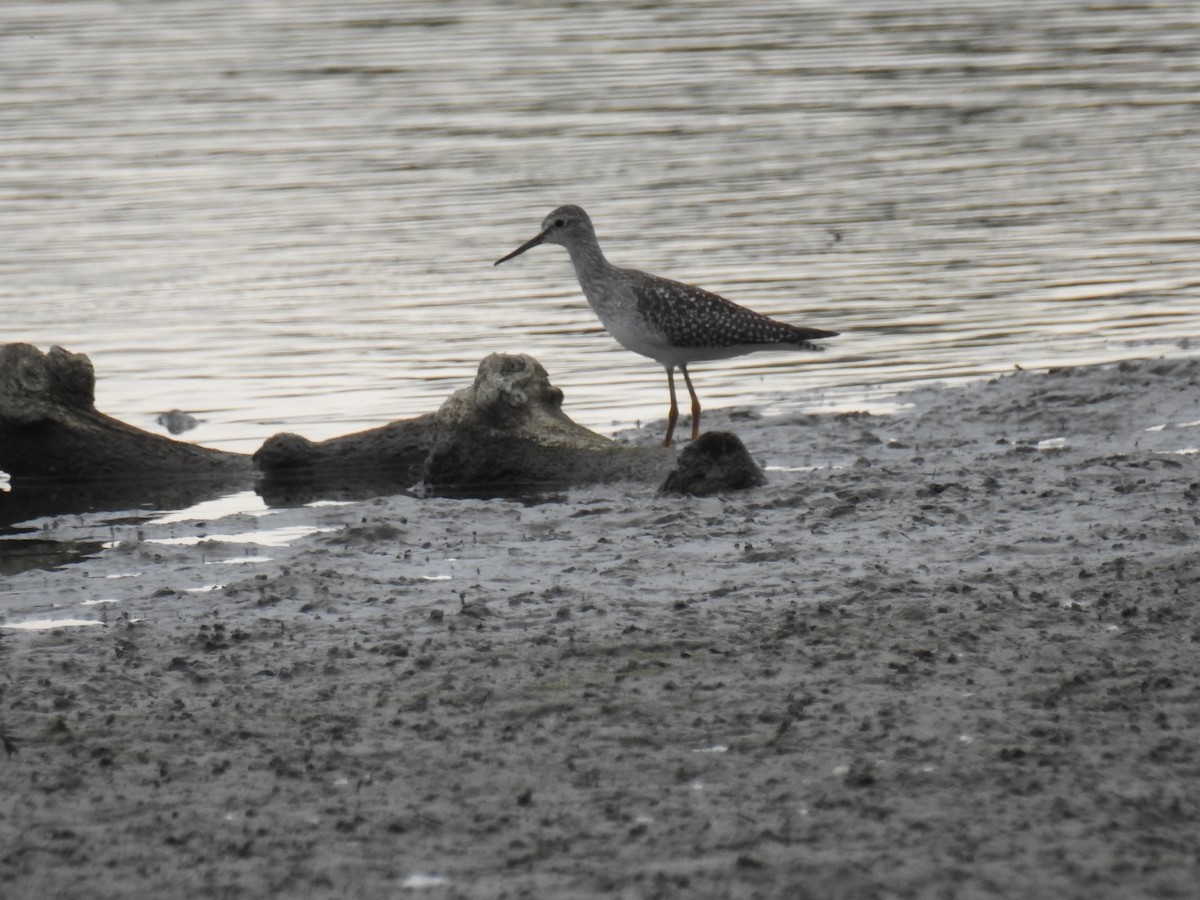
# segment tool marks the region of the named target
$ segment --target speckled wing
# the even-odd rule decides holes
[[[835,332],[795,326],[769,318],[732,302],[716,294],[694,286],[632,270],[627,270],[636,298],[638,311],[652,324],[663,331],[671,344],[681,348],[712,348],[741,346],[789,344],[805,350],[820,350],[824,348],[808,342],[815,339],[837,336]]]

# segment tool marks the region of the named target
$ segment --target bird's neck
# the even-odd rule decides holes
[[[605,257],[597,241],[593,240],[579,243],[569,246],[568,251],[578,278],[586,293],[587,285],[603,280],[612,267]]]

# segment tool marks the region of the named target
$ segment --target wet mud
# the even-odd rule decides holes
[[[90,627],[0,631],[0,878],[8,897],[738,897],[1191,897],[1197,879],[1200,592],[1197,517],[1200,513],[1200,361],[1186,358],[1008,376],[962,388],[919,390],[896,415],[836,414],[763,419],[747,409],[712,413],[708,426],[737,432],[767,473],[767,487],[716,497],[656,497],[651,486],[610,485],[534,500],[383,499],[195,521],[101,526],[84,515],[40,523],[39,540],[108,540],[110,548],[77,564],[9,576],[0,597],[8,625],[45,616],[104,620]],[[313,532],[283,547],[246,544],[232,535],[269,524]],[[627,438],[650,445],[660,430],[655,423]]]

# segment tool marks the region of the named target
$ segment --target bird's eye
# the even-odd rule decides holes
[[[561,218],[554,220],[554,228],[561,228],[565,226],[565,220]]]

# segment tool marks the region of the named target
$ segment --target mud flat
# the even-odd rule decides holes
[[[210,896],[215,897],[1187,897],[1197,882],[1200,602],[1200,360],[1184,358],[1032,373],[906,395],[902,412],[759,418],[751,411],[714,412],[705,425],[737,432],[767,471],[767,487],[714,498],[656,496],[652,485],[612,484],[531,499],[386,499],[269,510],[247,495],[183,516],[73,516],[40,522],[37,539],[101,551],[72,565],[14,573],[0,588],[0,881],[6,897]],[[50,619],[100,623],[55,628],[14,626]],[[650,446],[660,431],[654,424],[628,438]]]

